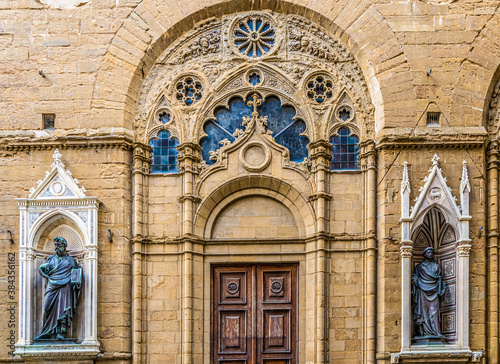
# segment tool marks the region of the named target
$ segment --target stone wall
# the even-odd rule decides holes
[[[414,1],[406,4],[381,1],[237,1],[113,0],[67,1],[67,8],[62,0],[0,0],[0,179],[0,323],[0,361],[11,362],[11,329],[17,338],[18,312],[10,309],[17,304],[20,278],[18,269],[19,211],[15,198],[23,198],[49,168],[53,150],[60,147],[64,163],[87,190],[102,201],[99,212],[99,250],[98,337],[103,349],[99,359],[104,362],[193,363],[210,362],[210,264],[289,262],[299,263],[299,350],[301,363],[390,363],[390,355],[401,350],[400,186],[404,161],[408,162],[413,201],[428,172],[433,154],[439,154],[441,167],[457,199],[463,160],[467,162],[471,185],[470,328],[470,349],[486,351],[484,362],[498,363],[498,240],[498,195],[497,146],[491,144],[497,137],[498,117],[487,117],[497,109],[500,54],[500,5],[493,1]],[[373,149],[362,146],[359,172],[321,172],[321,152],[310,150],[313,167],[283,165],[279,148],[272,149],[271,163],[258,172],[247,172],[239,161],[238,150],[228,151],[226,168],[206,176],[200,166],[200,152],[184,153],[181,172],[170,175],[148,175],[148,157],[138,169],[132,148],[147,150],[149,126],[159,103],[155,92],[173,80],[162,77],[158,70],[170,49],[185,47],[180,40],[205,21],[250,10],[270,10],[285,17],[299,16],[321,27],[341,44],[359,68],[351,77],[362,144],[374,141]],[[181,142],[198,144],[196,130],[201,129],[201,112],[195,111],[177,121]],[[326,113],[310,111],[311,141],[330,138],[331,125]],[[426,111],[441,111],[440,128],[426,127]],[[44,130],[41,117],[46,113],[56,113],[55,130]],[[315,58],[310,64],[317,68],[327,63]],[[11,273],[9,257],[13,259],[16,273]],[[9,243],[8,229],[13,233],[14,244]],[[108,228],[113,234],[113,242],[108,242]]]

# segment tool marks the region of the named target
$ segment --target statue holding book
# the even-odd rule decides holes
[[[46,285],[43,303],[43,325],[41,334],[37,336],[34,340],[65,340],[70,330],[71,323],[74,316],[83,281],[83,272],[73,257],[69,256],[66,250],[67,246],[66,240],[61,237],[55,237],[54,242],[56,254],[49,257],[39,268],[40,275],[47,280]]]

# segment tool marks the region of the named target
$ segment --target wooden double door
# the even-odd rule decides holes
[[[229,364],[297,364],[297,306],[298,296],[297,265],[293,264],[285,265],[258,265],[214,266],[212,270],[212,352],[211,357],[212,363]]]

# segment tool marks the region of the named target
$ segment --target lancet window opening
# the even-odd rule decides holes
[[[358,170],[359,142],[359,138],[351,133],[350,129],[346,127],[343,127],[338,130],[338,135],[335,135],[330,138],[330,142],[332,145],[332,157],[331,170]]]
[[[173,173],[178,172],[177,157],[178,153],[177,146],[179,143],[177,139],[171,136],[169,132],[165,130],[160,130],[157,135],[157,138],[150,140],[150,145],[152,148],[152,156],[151,173]]]

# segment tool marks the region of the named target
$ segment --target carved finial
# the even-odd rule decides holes
[[[61,167],[59,168],[64,168],[64,165],[61,159],[62,156],[58,149],[55,149],[53,156],[54,161],[51,166],[52,168],[56,168]]]
[[[253,101],[251,100],[247,102],[247,105],[251,107],[252,105],[254,109],[254,110],[252,113],[252,117],[258,117],[259,115],[256,108],[262,104],[262,99],[259,99],[259,95],[256,93],[255,93],[252,95]]]
[[[465,192],[470,192],[471,190],[471,188],[469,180],[467,168],[467,164],[465,160],[462,163],[463,166],[462,171],[462,176],[460,186],[460,190],[462,193]]]
[[[441,159],[436,155],[438,154],[435,154],[432,159],[432,162],[433,166],[437,166],[438,165],[438,161]]]
[[[408,162],[405,161],[403,164],[404,168],[403,171],[403,175],[401,185],[401,193],[410,192],[410,185],[408,173],[408,166],[407,168]]]
[[[57,148],[56,148],[53,154],[53,157],[54,161],[60,161],[60,160],[62,156]]]

